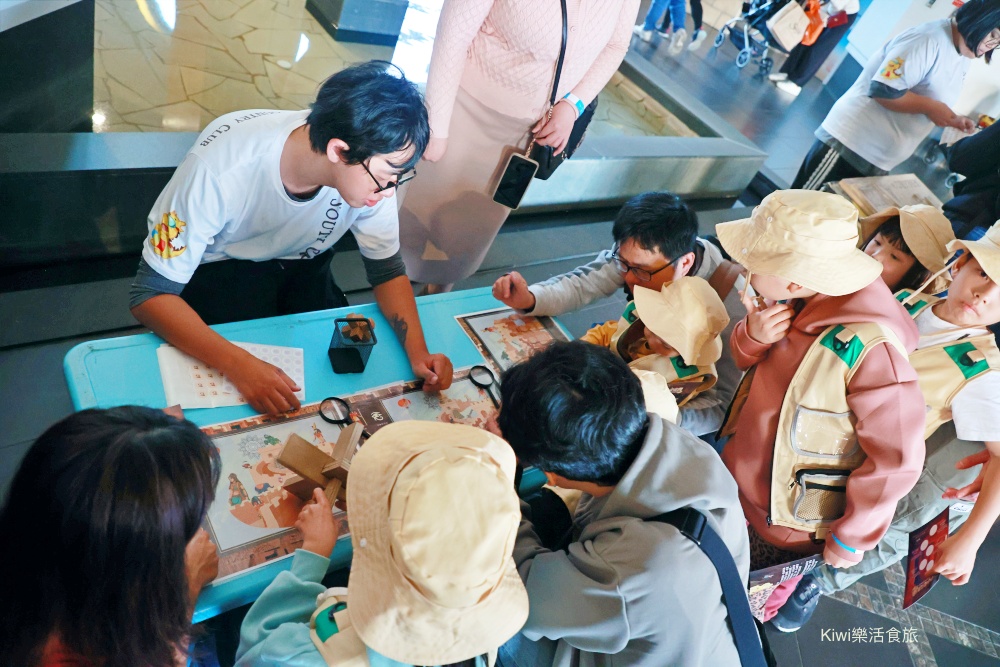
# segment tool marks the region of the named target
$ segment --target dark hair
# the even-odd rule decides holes
[[[995,29],[1000,28],[1000,0],[969,0],[955,12],[956,27],[969,49],[975,53],[982,42]],[[984,56],[986,62],[990,63],[994,49],[990,49]]]
[[[645,250],[658,252],[668,259],[673,260],[695,249],[698,227],[696,215],[679,196],[667,192],[648,192],[634,196],[623,205],[616,216],[612,230],[613,237],[616,243],[620,245],[631,239]]]
[[[641,446],[647,424],[646,410],[640,382],[627,365],[607,348],[578,340],[570,342],[557,342],[503,373],[501,385],[502,403],[497,423],[523,465],[533,465],[571,480],[616,485],[633,461]]]
[[[347,68],[333,75],[322,84],[307,120],[311,148],[318,153],[325,153],[330,139],[340,139],[348,145],[344,160],[350,164],[359,164],[375,155],[386,155],[412,147],[414,152],[406,163],[391,165],[401,170],[410,169],[419,161],[427,145],[430,133],[427,113],[422,97],[414,84],[406,79],[398,68],[386,61],[375,60]],[[389,69],[399,72],[398,76]]]
[[[864,243],[862,248],[866,248],[874,239],[876,235],[881,235],[883,239],[901,251],[914,258],[914,264],[904,275],[894,290],[908,289],[916,291],[930,276],[931,272],[916,257],[906,243],[901,230],[901,221],[897,214],[888,218],[872,233]]]
[[[0,531],[11,544],[0,551],[0,570],[9,574],[0,597],[0,652],[6,664],[37,665],[48,637],[56,636],[72,656],[102,667],[174,667],[177,651],[183,652],[191,621],[184,549],[196,533],[212,501],[219,475],[219,454],[210,441],[195,425],[150,408],[128,406],[101,410],[85,410],[65,418],[45,431],[28,451],[13,480],[0,515]]]

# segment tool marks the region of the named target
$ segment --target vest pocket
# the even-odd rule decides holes
[[[793,516],[802,522],[814,524],[831,522],[843,516],[846,509],[846,485],[850,471],[821,469],[803,469],[796,472],[796,496],[793,507]]]
[[[791,446],[796,453],[813,457],[836,459],[846,458],[855,454],[859,448],[851,412],[836,413],[807,408],[800,405],[795,410],[791,431]]]

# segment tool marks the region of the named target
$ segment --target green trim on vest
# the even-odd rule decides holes
[[[837,335],[846,328],[841,325],[837,325],[820,341],[821,345],[833,351],[850,369],[856,364],[861,354],[864,349],[864,345],[856,335],[846,344],[838,340]]]
[[[694,365],[686,365],[678,354],[678,356],[669,357],[671,362],[679,380],[694,375],[698,372],[698,367]]]
[[[961,371],[966,380],[972,379],[978,375],[989,370],[989,363],[985,358],[977,362],[972,362],[967,357],[968,353],[976,350],[975,345],[969,342],[963,342],[948,346],[943,348],[945,352],[952,360]]]
[[[917,310],[927,305],[927,300],[918,300],[917,302],[910,304],[903,303],[903,301],[911,296],[913,292],[908,290],[900,290],[895,296],[897,299],[911,315]]]
[[[630,324],[635,322],[638,318],[638,315],[636,313],[636,307],[634,301],[630,301],[627,305],[621,317],[626,320]]]
[[[334,614],[347,608],[346,602],[338,602],[326,609],[315,617],[315,628],[316,634],[321,642],[325,642],[332,636],[339,633],[339,628],[334,617]]]

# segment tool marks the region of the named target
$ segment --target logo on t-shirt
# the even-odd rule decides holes
[[[154,253],[165,260],[182,255],[187,248],[180,243],[179,237],[184,231],[187,225],[184,221],[180,220],[175,211],[163,214],[161,222],[155,225],[150,235],[150,243]]]
[[[906,59],[897,56],[888,62],[880,74],[881,77],[888,80],[896,80],[903,77],[902,69]]]

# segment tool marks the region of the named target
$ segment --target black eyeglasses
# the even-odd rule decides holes
[[[629,272],[637,279],[641,282],[647,282],[651,280],[653,275],[658,274],[675,263],[676,259],[671,259],[662,267],[653,271],[633,266],[625,262],[618,255],[619,247],[617,244],[613,247],[611,258],[618,272],[623,275]]]
[[[390,181],[383,186],[370,170],[366,162],[362,162],[361,164],[377,186],[375,193],[379,193],[392,188],[396,188],[405,183],[413,179],[416,175],[415,169],[411,169],[397,177],[394,181]]]

